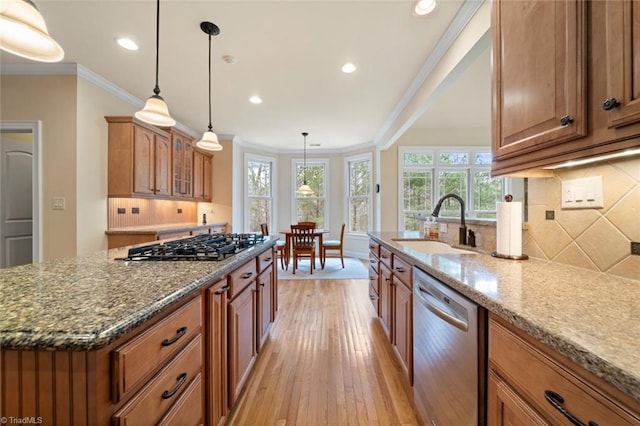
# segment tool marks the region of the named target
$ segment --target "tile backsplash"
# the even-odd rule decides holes
[[[623,277],[640,280],[640,255],[631,255],[631,242],[640,242],[640,158],[635,158],[620,160],[579,167],[556,170],[554,177],[530,178],[528,184],[528,229],[523,236],[523,252],[534,257]],[[565,180],[593,176],[603,176],[604,207],[597,209],[561,209],[561,182]],[[554,219],[550,220],[546,219],[546,211],[555,211]]]

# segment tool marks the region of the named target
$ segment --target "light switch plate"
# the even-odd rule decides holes
[[[52,209],[55,210],[64,210],[65,208],[65,197],[61,197],[57,196],[52,198]]]
[[[589,177],[562,181],[562,191],[561,196],[563,209],[576,209],[599,208],[603,208],[603,181],[602,176]]]

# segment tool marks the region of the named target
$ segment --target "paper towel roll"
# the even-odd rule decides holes
[[[496,250],[497,254],[507,256],[522,256],[522,202],[497,202],[497,217]]]

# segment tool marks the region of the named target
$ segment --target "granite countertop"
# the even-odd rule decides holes
[[[421,239],[417,232],[371,232],[368,236],[390,248],[395,252],[410,257],[416,266],[447,284],[452,288],[516,326],[634,398],[640,401],[640,282],[546,261],[532,259],[521,261],[494,258],[488,254],[424,254],[400,245],[398,239]]]
[[[154,235],[157,234],[188,231],[228,225],[226,222],[220,222],[218,223],[208,223],[204,225],[196,223],[180,223],[156,225],[150,225],[130,227],[114,228],[108,229],[104,234],[111,235],[115,235],[124,234],[129,235],[150,234]]]
[[[0,304],[2,311],[0,318],[0,347],[18,349],[74,350],[80,351],[97,349],[106,345],[152,317],[173,303],[192,295],[200,288],[223,277],[246,261],[269,249],[276,241],[277,237],[271,237],[263,242],[221,261],[144,262],[114,260],[126,257],[128,248],[114,249],[81,256],[19,266],[0,270]]]

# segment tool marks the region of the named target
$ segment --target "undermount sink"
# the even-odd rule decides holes
[[[427,240],[395,240],[395,242],[403,247],[422,253],[429,254],[445,254],[449,253],[460,254],[477,254],[477,252],[456,248],[442,242]]]

